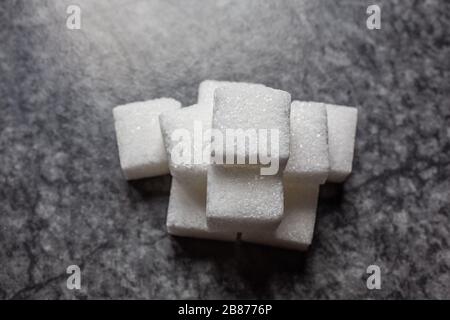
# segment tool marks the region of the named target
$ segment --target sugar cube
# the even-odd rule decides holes
[[[294,101],[291,105],[290,126],[291,133],[290,152],[290,156],[284,172],[284,179],[305,183],[323,184],[327,179],[330,167],[329,165],[327,123],[327,112],[324,103]]]
[[[166,111],[174,111],[181,108],[181,104],[176,100],[168,98],[157,99],[132,103],[118,106],[113,109],[113,114],[115,121],[115,127],[121,167],[124,174],[127,180],[136,179],[161,175],[169,173],[166,154],[161,134],[159,122],[159,113]]]
[[[211,165],[208,169],[207,190],[207,205],[206,214],[208,226],[216,230],[228,230],[238,232],[244,232],[249,230],[268,229],[275,227],[281,220],[283,213],[283,188],[281,174],[275,175],[261,175],[258,167],[222,166]]]
[[[230,232],[212,231],[207,227],[205,210],[206,208],[206,192],[205,188],[191,188],[189,184],[185,184],[183,181],[179,181],[175,178],[172,178],[172,182],[168,210],[166,226],[169,234],[179,236],[199,238],[228,241],[234,241],[236,238],[236,233]]]
[[[219,87],[215,91],[215,98],[213,112],[213,127],[221,132],[226,138],[228,130],[258,131],[258,134],[265,130],[274,130],[278,134],[277,145],[272,148],[271,143],[272,139],[267,139],[267,150],[273,150],[277,151],[278,161],[284,167],[289,156],[289,124],[291,96],[287,92],[258,85],[235,85]],[[238,143],[237,139],[226,145],[226,152],[233,150],[237,159],[244,159],[245,164],[252,164],[250,160],[255,158],[255,164],[262,164],[258,153],[260,140],[258,135],[258,140],[253,139],[254,143]],[[253,144],[253,146],[259,145],[255,149],[249,146]],[[230,164],[228,160],[225,164]]]
[[[213,80],[205,80],[200,83],[198,93],[198,104],[204,105],[208,105],[212,107],[214,103],[214,93],[216,89],[223,86],[236,85],[256,85],[264,87],[265,85],[242,82],[221,81]]]
[[[357,122],[357,108],[341,106],[327,104],[326,106],[327,112],[328,136],[330,167],[329,177],[327,181],[332,182],[343,182],[351,172],[354,152],[355,139]]]
[[[207,135],[208,129],[211,129],[212,113],[212,109],[205,105],[193,105],[193,106],[182,108],[174,112],[168,112],[160,115],[161,130],[169,161],[169,168],[172,175],[180,180],[190,181],[194,184],[200,183],[205,185],[206,181],[207,167],[210,162],[210,135]]]
[[[285,183],[284,189],[285,191],[285,211],[283,219],[277,228],[269,232],[263,232],[259,231],[249,232],[244,232],[241,236],[241,240],[243,241],[297,250],[307,250],[312,241],[316,216],[316,212],[319,189],[319,185],[311,184],[297,184]]]

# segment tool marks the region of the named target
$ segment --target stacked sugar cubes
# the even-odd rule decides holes
[[[160,119],[161,128],[169,162],[169,169],[173,177],[167,217],[167,231],[173,235],[233,241],[236,237],[234,233],[210,230],[207,225],[206,216],[206,182],[209,163],[208,139],[204,139],[203,132],[200,137],[197,131],[201,128],[207,130],[211,128],[212,109],[207,105],[198,104],[175,111],[161,114]]]
[[[246,85],[224,86],[215,90],[215,95],[213,113],[213,128],[218,130],[226,140],[224,151],[226,159],[219,159],[219,164],[215,156],[208,170],[207,203],[207,225],[214,229],[225,230],[230,230],[243,233],[250,230],[269,229],[273,228],[279,224],[283,215],[283,191],[280,166],[284,166],[289,156],[289,114],[291,98],[289,93],[259,85]],[[263,175],[265,169],[259,151],[259,129],[265,130],[274,129],[280,134],[277,140],[277,171],[270,175]],[[232,139],[232,143],[228,144],[227,130],[241,130],[242,139],[247,139],[253,132],[253,149],[250,142],[238,143],[238,139]]]
[[[171,235],[228,241],[235,241],[239,233],[243,241],[305,251],[311,243],[315,224],[317,203],[320,186],[326,182],[343,182],[351,172],[358,111],[354,108],[314,102],[292,101],[289,93],[259,84],[207,80],[200,83],[197,105],[182,108],[180,103],[172,99],[165,98],[119,106],[113,109],[121,167],[127,179],[136,179],[169,173],[173,176],[167,216],[167,230]]]
[[[285,200],[285,207],[283,221],[271,232],[254,232],[243,234],[242,239],[246,241],[302,250],[307,248],[311,242],[314,229],[316,208],[320,184],[326,181],[329,170],[329,163],[327,139],[327,116],[326,109],[323,104],[294,101],[291,106],[290,121],[291,138],[290,155],[287,165],[283,173],[283,180]]]

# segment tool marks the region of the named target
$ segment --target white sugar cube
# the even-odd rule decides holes
[[[352,166],[354,150],[357,121],[357,108],[341,106],[327,104],[326,106],[327,112],[328,134],[329,155],[330,163],[330,170],[328,178],[328,182],[343,182],[352,171]]]
[[[180,236],[232,241],[236,240],[236,233],[216,231],[211,231],[206,223],[206,173],[210,158],[210,151],[207,147],[210,141],[210,136],[206,136],[207,130],[211,128],[212,109],[204,105],[195,105],[172,112],[160,114],[161,129],[169,161],[170,171],[173,177],[167,217],[167,229],[170,234]],[[200,155],[201,159],[196,159],[196,155]]]
[[[128,180],[161,175],[169,173],[166,153],[161,134],[159,122],[159,113],[166,111],[174,111],[181,108],[181,104],[176,100],[168,98],[162,98],[153,100],[132,103],[115,107],[113,111],[120,162],[123,173]]]
[[[242,242],[243,241],[296,250],[307,250],[312,241],[314,230],[319,189],[319,185],[297,184],[293,184],[285,183],[285,211],[283,219],[279,226],[270,232],[244,232],[241,237]]]
[[[281,174],[275,175],[261,175],[258,167],[221,166],[211,165],[208,169],[207,192],[207,208],[206,213],[208,226],[216,230],[227,230],[239,232],[244,232],[249,230],[266,229],[272,228],[279,224],[283,215],[283,188]]]
[[[160,115],[161,130],[169,161],[169,168],[172,175],[180,180],[189,181],[195,184],[199,183],[206,186],[206,181],[207,167],[210,161],[210,143],[211,135],[206,135],[211,128],[212,114],[212,109],[204,105],[193,105],[195,106],[186,107],[176,111],[164,113]]]
[[[330,167],[329,164],[327,124],[327,112],[324,103],[294,101],[291,105],[290,127],[291,133],[290,152],[290,156],[284,172],[284,179],[304,183],[324,184],[327,179]]]
[[[273,140],[279,145],[272,146],[272,131],[269,138],[269,131],[264,134],[267,140],[265,145],[268,151],[277,151],[278,160],[283,168],[289,156],[289,122],[291,97],[289,93],[259,85],[235,85],[220,87],[215,90],[215,96],[213,116],[213,127],[221,132],[225,137],[230,133],[230,129],[256,133],[256,139],[244,137],[247,141],[244,143],[239,143],[237,139],[232,140],[230,144],[227,142],[224,154],[233,151],[237,159],[244,159],[245,164],[263,164],[257,151],[261,151],[259,134],[264,132],[264,130],[274,130],[278,135],[278,139]],[[236,164],[232,158],[230,163],[226,160],[226,164]],[[254,163],[250,163],[253,158]]]
[[[228,241],[234,241],[236,238],[236,233],[231,232],[211,231],[206,224],[206,192],[205,188],[191,188],[190,184],[187,184],[172,177],[171,193],[170,194],[167,218],[166,226],[169,234],[179,236],[199,238]]]
[[[211,80],[205,80],[200,83],[198,93],[198,104],[211,106],[212,107],[214,103],[214,93],[216,89],[223,86],[236,85],[258,85],[264,87],[264,85],[250,83],[240,82],[223,81]]]

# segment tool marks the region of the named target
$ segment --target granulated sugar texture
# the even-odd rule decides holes
[[[113,109],[120,163],[126,180],[145,178],[171,173],[172,179],[166,226],[169,234],[180,237],[190,237],[234,242],[240,233],[242,241],[302,251],[309,247],[313,238],[320,186],[326,182],[341,183],[351,174],[354,153],[357,119],[357,108],[315,102],[291,101],[291,95],[285,91],[271,88],[262,84],[228,81],[205,80],[198,86],[198,104],[182,108],[180,103],[174,99],[166,98],[126,104]]]
[[[165,148],[162,139],[159,122],[159,114],[165,111],[173,111],[181,108],[181,104],[174,99],[162,98],[141,102],[137,102],[119,106],[113,109],[113,113],[115,121],[115,126],[121,167],[126,179],[130,180],[161,175],[169,173]]]

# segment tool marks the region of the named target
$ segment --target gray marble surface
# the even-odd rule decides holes
[[[66,29],[66,7],[72,1],[24,1],[3,0],[0,6],[0,299],[169,298],[390,298],[450,298],[450,98],[450,6],[448,1],[374,1],[382,7],[381,31],[366,29],[366,1],[199,1],[105,1],[76,0],[82,9],[82,30],[73,31]],[[322,187],[313,247],[305,254],[243,243],[235,244],[169,237],[164,229],[171,177],[167,176],[127,183],[120,173],[111,109],[118,104],[169,95],[187,105],[195,103],[198,83],[206,78],[258,82],[291,92],[294,99],[313,100],[359,107],[359,118],[353,176],[343,185]],[[66,289],[66,266],[79,264],[82,270],[82,288],[78,292]],[[367,265],[378,264],[382,272],[382,290],[370,291],[365,287]]]

